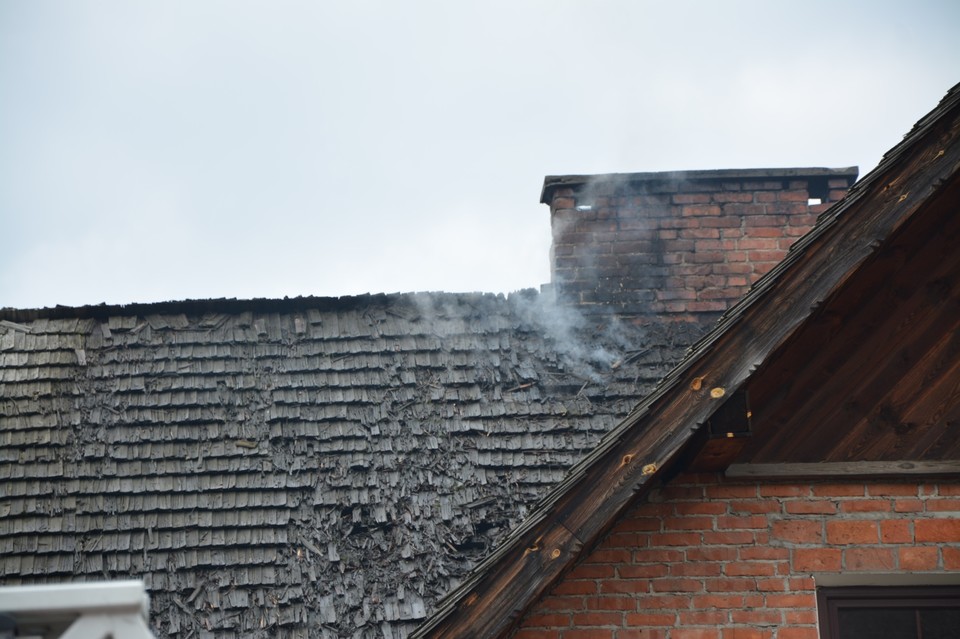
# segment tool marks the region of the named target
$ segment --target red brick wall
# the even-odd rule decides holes
[[[710,177],[718,172],[691,172],[680,174],[644,174],[644,179],[636,182],[624,177],[599,179],[584,185],[559,188],[550,192],[553,235],[552,258],[552,282],[561,297],[587,311],[605,312],[611,308],[621,315],[666,318],[712,323],[718,315],[745,294],[751,284],[782,260],[791,244],[813,226],[817,214],[844,195],[852,177],[735,179]],[[824,204],[807,205],[812,194],[823,197]]]
[[[814,574],[960,572],[960,483],[843,482],[762,484],[729,482],[709,476],[681,476],[639,505],[525,617],[514,639],[818,639]]]

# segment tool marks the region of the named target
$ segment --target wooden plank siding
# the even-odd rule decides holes
[[[950,204],[960,198],[960,188],[953,187],[928,204],[904,230],[882,246],[869,265],[825,303],[780,357],[752,378],[748,388],[752,399],[754,435],[737,461],[760,463],[821,461],[826,454],[827,461],[948,459],[956,455],[957,438],[951,429],[960,400],[960,256],[960,216],[950,215]]]

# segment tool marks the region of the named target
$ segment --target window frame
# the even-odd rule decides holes
[[[944,586],[847,586],[821,587],[817,589],[818,622],[821,639],[842,639],[839,635],[839,612],[845,608],[908,608],[912,609],[929,608],[960,608],[960,586],[954,585]]]

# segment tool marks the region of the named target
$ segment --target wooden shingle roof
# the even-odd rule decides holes
[[[705,423],[736,392],[783,361],[802,361],[816,351],[817,344],[797,339],[813,322],[830,323],[832,310],[850,290],[846,284],[871,282],[898,263],[894,257],[907,247],[933,272],[945,249],[958,232],[957,212],[960,205],[960,88],[959,84],[840,202],[821,215],[815,228],[793,246],[786,259],[752,288],[689,353],[641,404],[565,477],[523,524],[510,535],[416,633],[417,637],[505,637],[520,618],[607,531],[619,516],[678,464],[690,460],[689,447]],[[955,251],[950,266],[931,281],[942,284],[928,291],[939,299],[936,313],[945,318],[939,329],[946,340],[958,312],[955,294],[960,276]],[[955,391],[945,405],[954,416],[960,405]],[[960,359],[952,355],[943,359],[950,371],[960,365]],[[925,255],[922,249],[926,241],[940,248]],[[931,352],[956,353],[952,345]],[[956,375],[950,375],[949,389],[956,389]],[[868,332],[883,324],[863,324]],[[908,322],[914,317],[905,311],[901,321]],[[837,344],[820,343],[821,348],[837,348]],[[839,378],[848,386],[858,381]],[[845,319],[833,316],[834,324]]]
[[[0,584],[139,577],[148,582],[157,636],[208,637],[404,637],[536,503],[652,386],[681,354],[692,337],[633,325],[581,324],[534,292],[509,296],[422,294],[325,299],[175,302],[144,306],[0,310]]]

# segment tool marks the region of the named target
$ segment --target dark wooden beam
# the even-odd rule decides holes
[[[948,461],[879,461],[804,463],[785,463],[735,464],[728,467],[725,474],[730,478],[764,478],[775,479],[831,477],[875,477],[960,475],[960,460]]]

